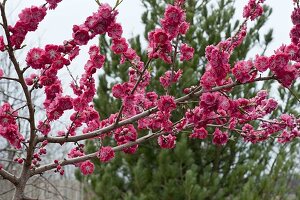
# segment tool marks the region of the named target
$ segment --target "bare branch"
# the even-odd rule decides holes
[[[16,177],[14,177],[16,176],[10,173],[4,169],[1,169],[0,172],[0,176],[4,177],[3,178],[8,180],[15,185],[19,182],[18,181]]]

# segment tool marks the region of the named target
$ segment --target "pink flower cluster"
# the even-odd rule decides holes
[[[114,138],[118,145],[125,144],[131,141],[135,141],[138,137],[138,134],[135,128],[132,124],[130,124],[125,126],[124,126],[115,130],[114,137]],[[138,146],[139,145],[133,145],[133,146],[126,148],[123,149],[123,152],[133,154],[137,150]]]
[[[273,111],[277,108],[277,103],[273,98],[267,99],[267,91],[262,90],[254,97],[250,99],[241,98],[233,100],[225,96],[218,92],[210,93],[205,93],[200,97],[200,101],[199,105],[192,110],[187,111],[185,116],[187,123],[194,126],[194,130],[190,137],[191,138],[205,139],[209,133],[205,129],[208,124],[216,124],[221,126],[227,124],[229,124],[228,130],[229,129],[233,130],[239,124],[244,124],[250,121],[255,120],[262,118]],[[228,140],[228,132],[222,132],[218,129],[216,129],[213,135],[213,143],[218,144],[225,144]],[[248,135],[241,135],[244,137],[248,137]]]
[[[0,51],[4,51],[5,49],[5,45],[4,41],[3,36],[0,36]]]
[[[172,46],[171,41],[175,38],[180,34],[184,35],[189,28],[189,24],[186,22],[186,18],[184,10],[180,7],[181,3],[174,6],[169,4],[166,9],[164,14],[164,18],[160,21],[163,28],[158,28],[148,34],[149,45],[148,48],[148,54],[149,58],[159,58],[163,60],[167,63],[172,63],[170,54],[172,51]],[[192,59],[194,53],[194,49],[186,44],[184,42],[180,47],[180,54],[181,52],[180,59],[181,61],[188,60]]]
[[[63,0],[46,0],[46,1],[49,5],[49,9],[55,9],[56,8],[58,3],[62,1]]]
[[[162,135],[158,137],[158,143],[161,148],[163,148],[170,149],[175,147],[176,141],[176,136],[171,134],[167,134],[169,135]]]
[[[170,70],[165,72],[164,76],[161,76],[160,79],[159,78],[161,84],[165,89],[169,87],[172,83],[177,83],[180,78],[182,74],[182,70],[179,69],[177,72],[174,72],[170,71]]]
[[[83,150],[83,146],[81,145],[77,146],[79,147],[72,148],[68,154],[68,158],[75,158],[80,157],[85,155],[84,151]],[[83,163],[81,162],[74,165],[77,167],[81,167],[79,166]]]
[[[224,84],[223,82],[230,70],[229,59],[229,53],[225,51],[220,49],[216,46],[211,45],[207,47],[206,48],[206,57],[209,63],[206,68],[205,72],[201,78],[200,83],[202,87],[206,89],[210,89],[217,84],[218,85]]]
[[[22,135],[20,134],[18,125],[16,121],[16,117],[18,116],[18,113],[14,111],[9,103],[3,103],[2,107],[1,105],[0,108],[0,135],[6,139],[12,146],[18,149],[22,148],[21,147],[21,143],[24,139]]]
[[[107,146],[105,147],[101,147],[99,151],[98,150],[98,155],[97,155],[101,162],[108,162],[114,158],[115,154],[113,149],[111,148],[113,147]]]
[[[88,175],[93,173],[94,172],[94,168],[95,168],[93,163],[91,161],[87,160],[88,161],[84,161],[80,166],[80,171],[81,171],[83,175]]]
[[[31,8],[27,8],[23,9],[19,15],[19,19],[14,26],[15,27],[9,27],[9,31],[11,32],[10,41],[12,46],[16,48],[20,48],[28,32],[34,31],[37,30],[39,23],[43,20],[46,15],[46,12],[47,8],[43,6],[39,7],[33,6]]]
[[[242,83],[250,82],[253,81],[257,74],[256,72],[258,71],[254,70],[253,71],[254,67],[252,61],[238,61],[237,63],[236,61],[234,68],[233,66],[232,72],[236,79],[237,80]]]
[[[199,103],[196,107],[187,109],[184,117],[180,121],[172,123],[172,112],[178,108],[179,103],[185,103],[171,95],[168,90],[165,95],[160,96],[155,92],[147,90],[152,76],[147,69],[153,60],[158,58],[169,64],[173,64],[172,69],[165,72],[159,79],[162,86],[166,89],[179,80],[184,71],[176,68],[175,62],[179,53],[179,61],[187,61],[193,58],[194,49],[180,39],[188,32],[189,26],[183,6],[185,0],[176,0],[174,5],[168,5],[160,22],[162,26],[149,33],[148,62],[144,63],[134,49],[130,48],[126,39],[122,37],[123,31],[122,25],[116,22],[117,11],[106,4],[100,4],[98,11],[87,18],[84,23],[73,26],[72,39],[61,45],[48,44],[43,48],[34,48],[29,51],[26,58],[26,65],[38,71],[25,79],[26,84],[34,89],[43,88],[46,96],[44,103],[47,118],[38,122],[35,129],[45,136],[40,138],[43,142],[33,154],[31,167],[38,167],[41,160],[41,156],[47,153],[46,148],[53,121],[57,120],[68,110],[74,111],[70,116],[71,123],[66,129],[58,132],[59,140],[74,136],[81,126],[83,135],[112,124],[115,129],[99,136],[102,140],[110,135],[122,149],[123,152],[131,154],[136,152],[138,148],[138,130],[150,130],[159,135],[157,139],[158,145],[162,148],[170,149],[176,146],[176,134],[187,127],[194,127],[189,137],[202,140],[211,136],[212,143],[218,145],[225,145],[229,140],[229,131],[233,130],[239,133],[245,141],[254,143],[265,140],[275,133],[280,133],[278,142],[284,143],[300,136],[299,121],[295,116],[283,114],[276,120],[265,120],[266,116],[276,109],[278,103],[273,99],[268,97],[267,91],[261,91],[253,98],[241,98],[233,99],[225,93],[231,90],[213,87],[234,83],[241,84],[252,82],[257,78],[257,74],[270,70],[271,74],[285,87],[290,87],[299,75],[300,63],[300,11],[297,7],[291,15],[294,26],[290,33],[292,43],[288,45],[283,45],[270,56],[256,56],[255,60],[237,61],[232,67],[229,63],[229,59],[235,48],[242,43],[246,35],[248,20],[253,20],[261,15],[263,11],[262,4],[265,0],[250,0],[243,13],[246,20],[234,36],[215,45],[206,46],[206,57],[208,61],[205,72],[201,78],[200,83],[202,90],[198,90],[195,95],[199,95]],[[89,50],[89,59],[84,66],[84,72],[78,81],[74,79],[70,86],[75,96],[64,95],[61,83],[58,77],[58,71],[69,65],[75,57],[79,54],[80,46],[85,45],[98,34],[107,34],[112,40],[111,51],[121,56],[120,65],[128,61],[132,66],[128,71],[128,81],[114,85],[112,89],[112,95],[116,98],[121,100],[122,106],[119,113],[112,114],[109,118],[101,121],[98,113],[91,104],[96,93],[94,75],[103,65],[106,57],[100,53],[100,48],[92,45]],[[34,7],[23,9],[15,26],[9,28],[11,35],[7,44],[15,48],[20,48],[27,33],[36,30],[39,24],[45,17],[47,9],[55,9],[61,0],[46,0],[46,4],[41,7]],[[19,117],[7,102],[0,107],[0,135],[6,139],[16,148],[21,148],[21,143],[25,138],[20,134],[16,119]],[[115,157],[114,149],[110,146],[102,146],[96,154],[101,162],[108,162]],[[91,174],[96,166],[89,160],[74,164],[85,175]],[[86,156],[83,149],[84,145],[76,143],[77,147],[72,149],[68,154],[68,158],[76,158]],[[139,118],[137,125],[132,123],[120,126],[120,121],[130,118],[143,112],[147,113],[144,118]],[[58,161],[55,161],[56,171],[63,175],[64,171]],[[8,48],[4,43],[3,37],[0,36],[0,52]],[[259,127],[256,131],[251,123],[252,120],[260,121]],[[187,96],[182,98],[190,97],[191,87],[186,90]],[[23,163],[24,158],[16,158],[17,163]],[[214,127],[213,133],[209,134],[208,127]],[[0,79],[4,71],[0,70]],[[237,129],[242,126],[242,130]]]
[[[226,132],[222,132],[217,128],[216,128],[213,134],[213,143],[217,145],[223,145],[227,143],[229,138],[228,133]]]
[[[263,9],[261,5],[259,5],[265,1],[263,0],[249,0],[248,5],[245,6],[243,12],[243,17],[246,18],[251,18],[249,19],[253,20],[262,15],[263,11]]]
[[[268,138],[275,133],[280,132],[282,133],[278,135],[278,142],[280,143],[284,143],[289,142],[293,139],[300,136],[300,130],[298,124],[299,124],[299,120],[294,116],[286,114],[282,114],[278,120],[267,121],[263,121],[263,122],[258,130],[255,130],[252,125],[248,124],[245,124],[242,129],[243,133],[241,134],[244,138],[245,141],[249,141],[253,143],[257,143],[257,142],[266,140]]]

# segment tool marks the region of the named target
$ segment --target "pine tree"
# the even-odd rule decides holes
[[[234,138],[225,146],[216,146],[209,142],[211,138],[204,141],[188,139],[189,131],[181,132],[175,149],[169,150],[158,149],[155,141],[148,142],[140,146],[139,150],[133,156],[119,153],[113,161],[107,164],[100,163],[95,159],[96,169],[93,175],[84,177],[77,173],[78,179],[88,184],[87,193],[91,195],[89,199],[140,199],[144,200],[161,199],[265,199],[272,199],[276,197],[287,198],[290,191],[288,185],[294,176],[296,145],[292,143],[284,146],[275,145],[274,141],[266,142],[255,146]],[[176,63],[185,71],[178,86],[171,87],[169,93],[181,95],[184,88],[197,84],[204,71],[206,62],[205,55],[205,47],[210,44],[216,44],[221,40],[229,37],[237,31],[241,23],[238,19],[233,23],[232,18],[235,12],[233,5],[235,0],[220,0],[216,2],[211,0],[198,1],[194,0],[186,0],[187,19],[190,23],[190,29],[185,38],[195,49],[195,58],[190,62]],[[98,97],[94,103],[102,118],[106,118],[112,113],[117,112],[121,104],[111,96],[111,87],[117,82],[122,82],[126,80],[129,63],[119,64],[120,57],[111,53],[108,49],[110,42],[104,36],[99,39],[102,53],[107,55],[108,60],[104,67],[104,73],[99,78]],[[263,50],[257,54],[263,54],[272,40],[272,29],[265,36],[257,33],[265,24],[272,10],[266,6],[264,14],[251,28],[244,42],[231,57],[231,63],[246,57],[250,49],[258,44],[263,45]],[[159,17],[163,15],[164,8],[169,1],[143,0],[143,4],[146,10],[142,17],[145,28],[144,38],[147,39],[148,32],[159,26]],[[157,59],[151,66],[151,74],[155,77],[151,83],[149,90],[154,90],[161,95],[165,92],[157,78],[170,67]],[[260,87],[254,84],[239,87],[233,91],[231,95],[242,97],[246,94],[256,94]],[[146,53],[142,46],[144,40],[138,36],[131,39],[131,45],[145,61]],[[94,151],[99,148],[99,144],[88,142],[86,146],[88,151]],[[283,101],[287,98],[293,99],[288,102],[296,101],[298,99],[284,95],[284,89],[280,87],[280,96]],[[293,109],[292,104],[288,104],[281,108],[280,113]],[[269,82],[267,86],[272,87],[273,83]],[[102,141],[107,144],[112,141]],[[122,80],[115,80],[119,76]]]

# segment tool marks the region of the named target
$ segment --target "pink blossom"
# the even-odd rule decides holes
[[[46,14],[46,8],[42,7],[40,7],[32,6],[31,8],[27,8],[23,9],[19,15],[19,17],[20,21],[26,23],[24,24],[28,24],[32,22],[33,22],[37,23],[43,20]]]
[[[179,33],[183,35],[187,34],[186,33],[189,28],[190,24],[187,22],[182,22],[179,28]]]
[[[166,9],[165,8],[164,19],[165,19],[167,24],[176,25],[180,24],[181,23],[185,20],[185,13],[180,7],[171,5],[168,5]]]
[[[180,48],[180,54],[181,52],[180,59],[182,61],[187,61],[193,58],[194,52],[194,48],[187,45],[188,44],[183,43]]]
[[[22,148],[21,147],[21,143],[24,139],[24,137],[20,134],[19,129],[17,125],[18,124],[10,124],[6,126],[2,126],[0,123],[0,136],[4,137],[12,146],[18,149]]]
[[[5,46],[3,38],[3,36],[0,36],[0,51],[4,51],[5,50]]]
[[[73,32],[72,36],[73,36],[75,42],[79,45],[83,45],[87,44],[90,39],[89,33],[89,29],[83,25],[79,26],[75,25],[73,27]]]
[[[39,69],[44,68],[46,63],[45,62],[45,51],[43,49],[39,48],[32,48],[28,53],[26,59],[27,64],[33,68],[35,69]]]
[[[214,73],[210,70],[209,70],[205,72],[202,76],[200,80],[200,84],[205,90],[209,90],[214,86],[216,85],[216,78]]]
[[[115,140],[118,142],[131,141],[135,141],[137,138],[137,132],[133,125],[129,124],[130,125],[127,125],[123,127],[116,129],[114,136]]]
[[[291,15],[292,22],[295,26],[296,25],[300,24],[300,8],[295,8]]]
[[[249,19],[253,20],[262,15],[263,11],[263,9],[259,3],[261,2],[256,3],[256,0],[249,0],[248,5],[245,6],[243,12],[243,17],[246,18],[251,18]]]
[[[107,32],[108,30],[108,36],[112,38],[112,39],[119,38],[121,37],[123,32],[121,24],[117,23],[112,23],[111,25],[110,23],[110,27],[109,25]]]
[[[299,43],[300,35],[300,24],[294,26],[293,27],[290,32],[290,37],[293,43],[296,45]]]
[[[158,109],[163,112],[168,113],[169,113],[176,108],[176,104],[174,100],[174,97],[166,95],[167,96],[161,96],[159,100],[158,101]]]
[[[68,154],[68,158],[75,158],[80,157],[85,155],[83,151],[83,150],[78,147],[74,147],[76,148],[71,149],[69,153]],[[80,166],[82,162],[74,164],[77,168],[78,167]]]
[[[280,143],[286,143],[291,141],[294,137],[295,136],[291,134],[286,130],[284,130],[279,136],[278,140],[276,140]]]
[[[165,34],[165,31],[161,29],[155,29],[154,33],[153,34],[154,42],[158,44],[165,44],[168,40],[168,36],[166,32]]]
[[[233,69],[232,68],[232,72],[237,80],[242,83],[245,83],[250,81],[254,79],[256,75],[256,73],[255,72],[251,72],[253,65],[252,61],[237,61]]]
[[[111,148],[113,147],[107,146],[105,147],[101,147],[98,153],[98,155],[97,155],[101,162],[108,162],[112,159],[114,158],[115,154],[113,149]]]
[[[63,0],[47,0],[45,1],[49,3],[49,9],[55,9],[56,8],[58,3],[62,1]]]
[[[113,52],[117,54],[121,54],[126,52],[128,48],[128,45],[125,38],[117,38],[113,39],[113,40],[111,48],[113,51]]]
[[[172,83],[176,83],[180,78],[182,74],[182,70],[179,69],[176,73],[176,70],[175,72],[169,71],[165,72],[164,76],[161,76],[159,80],[160,80],[161,85],[165,88],[168,88]]]
[[[205,139],[207,137],[208,133],[205,129],[206,128],[200,127],[202,128],[194,128],[194,129],[193,133],[189,136],[190,138]]]
[[[47,134],[51,131],[51,127],[48,121],[44,121],[43,123],[43,121],[39,121],[39,123],[37,127],[40,132],[44,135],[49,135]]]
[[[228,133],[226,132],[222,132],[217,128],[216,128],[214,133],[213,134],[213,143],[217,145],[223,145],[227,143],[229,138]]]
[[[91,161],[87,160],[87,161],[82,162],[80,166],[80,171],[81,171],[83,175],[88,175],[93,173],[94,172],[94,168],[95,168],[93,163]]]
[[[176,136],[172,135],[173,134],[170,134],[166,135],[162,135],[158,137],[158,143],[161,148],[165,148],[170,149],[175,147],[176,143]]]
[[[264,56],[260,56],[256,55],[256,60],[255,58],[254,65],[255,67],[258,71],[263,72],[267,70],[269,66],[269,61],[268,57]]]
[[[129,147],[125,147],[127,148],[122,149],[123,152],[129,154],[134,154],[137,150],[139,146],[140,145],[136,144]]]

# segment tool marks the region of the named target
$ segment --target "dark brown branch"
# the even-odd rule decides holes
[[[32,101],[30,92],[29,91],[23,76],[23,71],[22,71],[18,62],[15,56],[13,46],[10,40],[10,36],[7,19],[6,16],[5,7],[5,0],[2,4],[0,3],[1,16],[2,18],[4,30],[8,45],[7,44],[7,49],[9,56],[10,59],[13,64],[13,65],[18,76],[19,82],[21,85],[26,99],[29,112],[30,124],[30,133],[29,146],[24,166],[28,168],[30,167],[33,153],[35,144],[35,136],[36,138],[35,129],[35,118],[34,113],[35,113]]]
[[[19,82],[19,79],[15,78],[8,77],[2,76],[0,79],[0,80],[3,79],[12,81]]]

